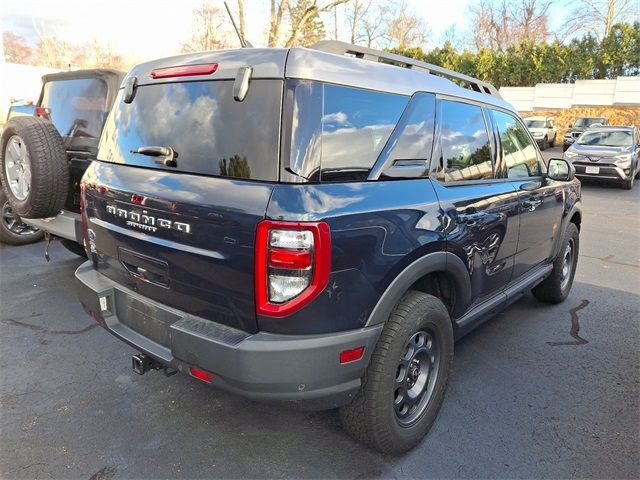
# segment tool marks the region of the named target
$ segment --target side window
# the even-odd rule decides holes
[[[283,155],[289,155],[289,165],[284,170],[306,181],[319,182],[344,181],[361,181],[365,180],[394,129],[409,101],[407,96],[302,80],[288,80],[285,103],[291,101],[291,140],[289,145],[286,139],[287,132],[283,132]]]
[[[409,100],[406,96],[372,91],[355,88],[324,84],[324,107],[322,117],[321,162],[320,181],[364,180],[377,159],[406,106]]]
[[[493,169],[489,139],[482,110],[479,106],[452,101],[444,100],[440,102],[440,140],[442,156],[442,172],[441,177],[447,182],[476,180],[493,178]]]
[[[502,147],[502,161],[506,169],[508,178],[513,179],[540,176],[540,168],[536,149],[526,130],[516,118],[509,114],[497,111],[493,111],[495,121],[499,134]]]
[[[434,93],[415,93],[380,156],[385,161],[390,159],[394,161],[411,160],[430,160],[434,135],[436,102]]]

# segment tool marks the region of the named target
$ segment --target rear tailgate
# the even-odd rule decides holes
[[[158,302],[201,317],[250,332],[256,331],[253,280],[254,245],[256,225],[263,217],[272,189],[271,185],[245,181],[170,173],[113,164],[94,162],[85,174],[85,211],[91,239],[97,253],[97,270],[120,284]]]
[[[222,60],[218,69],[201,76],[155,79],[150,70],[170,66],[167,62],[139,67],[129,74],[129,79],[136,75],[136,86],[132,101],[124,102],[124,89],[117,98],[102,135],[98,157],[84,176],[85,219],[96,268],[108,278],[153,300],[191,314],[249,332],[257,331],[254,294],[254,246],[257,223],[262,220],[279,171],[279,146],[283,80],[279,78],[261,78],[259,67],[255,69],[246,98],[242,102],[234,99],[234,77],[237,69],[223,68],[222,61],[228,53],[207,54]],[[256,53],[248,51],[245,58],[235,59],[235,65],[256,58]],[[123,85],[132,85],[126,78]]]

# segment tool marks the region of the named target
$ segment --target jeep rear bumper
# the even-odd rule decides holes
[[[81,219],[80,214],[64,210],[56,216],[44,219],[37,219],[21,218],[22,221],[28,225],[62,238],[74,241],[82,245],[83,240],[82,238]]]
[[[75,271],[79,286],[79,298],[85,309],[108,331],[141,352],[172,368],[187,373],[190,367],[196,367],[214,374],[213,385],[252,399],[296,402],[308,409],[327,409],[346,404],[359,390],[363,373],[382,329],[381,325],[357,330],[317,335],[284,335],[262,332],[251,334],[179,311],[150,300],[114,282],[95,270],[90,262],[86,262]],[[345,364],[339,364],[340,351],[365,346],[363,359]]]

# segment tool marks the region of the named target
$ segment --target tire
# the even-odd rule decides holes
[[[452,363],[454,344],[452,322],[445,306],[439,299],[419,291],[408,291],[398,303],[385,325],[364,375],[362,387],[352,402],[340,409],[340,416],[344,427],[354,438],[385,454],[398,454],[406,452],[417,445],[429,431],[443,402]],[[420,384],[425,385],[421,399],[413,409],[397,395],[401,388],[416,389]],[[416,374],[414,360],[418,360],[418,366],[423,365]],[[429,370],[424,369],[424,361],[430,364]],[[403,381],[398,381],[397,376],[402,376]],[[403,398],[408,399],[409,395],[405,394]]]
[[[0,188],[0,242],[10,245],[23,245],[37,242],[43,239],[44,233],[40,230],[36,229],[25,224],[21,221],[20,217],[15,214],[11,205],[8,201],[4,188]]]
[[[24,218],[46,218],[54,216],[63,208],[68,193],[69,173],[68,164],[62,138],[51,122],[40,118],[24,116],[11,119],[5,127],[0,140],[0,178],[15,213]]]
[[[562,152],[566,152],[566,150],[570,147],[567,145],[563,144],[562,150],[564,151]]]
[[[629,179],[622,182],[622,188],[626,190],[630,190],[632,189],[634,185],[635,175],[631,175]]]
[[[560,252],[553,263],[553,270],[549,276],[532,290],[534,297],[540,301],[555,304],[560,303],[566,299],[570,291],[574,279],[579,251],[579,232],[575,224],[569,223],[564,233],[560,250]],[[569,244],[571,257],[567,259]],[[564,270],[566,265],[569,270]]]
[[[549,142],[549,146],[552,148],[554,148],[556,145],[556,137],[554,136],[553,140]]]
[[[546,136],[543,139],[541,146],[541,150],[546,150],[548,147],[548,140]]]
[[[86,252],[83,246],[74,241],[66,239],[61,239],[60,242],[63,247],[69,251],[81,257],[87,258]]]

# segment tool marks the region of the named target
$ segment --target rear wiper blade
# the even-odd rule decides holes
[[[144,155],[149,156],[156,157],[155,162],[163,164],[170,167],[177,167],[177,161],[178,153],[170,147],[156,146],[143,146],[131,151],[131,153]]]

